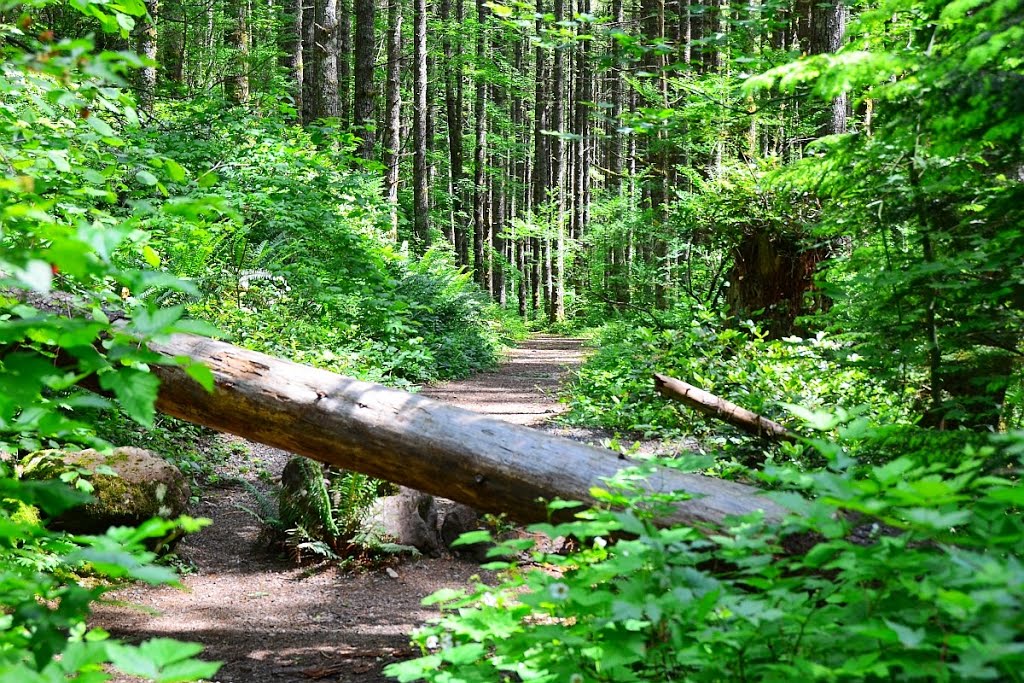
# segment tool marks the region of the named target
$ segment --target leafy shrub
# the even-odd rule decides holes
[[[464,272],[457,270],[450,252],[439,247],[418,258],[392,242],[376,174],[362,170],[350,155],[350,140],[334,132],[328,145],[316,129],[309,130],[218,106],[218,102],[202,102],[168,108],[169,130],[147,130],[137,144],[179,157],[201,181],[189,186],[190,197],[208,199],[215,192],[218,211],[201,224],[184,225],[174,217],[155,225],[160,238],[154,243],[171,271],[196,283],[201,295],[191,299],[189,311],[208,320],[245,346],[362,378],[402,385],[464,375],[495,363],[502,327],[497,310]]]
[[[214,676],[220,664],[193,659],[202,647],[167,639],[153,639],[133,646],[111,638],[104,631],[86,627],[91,604],[110,589],[110,580],[139,580],[151,584],[176,583],[173,570],[153,564],[157,555],[144,547],[149,542],[200,529],[203,523],[185,517],[175,521],[153,519],[137,528],[113,527],[105,535],[71,537],[45,529],[42,518],[56,515],[84,500],[85,496],[57,481],[18,481],[6,465],[0,462],[0,680],[39,683],[63,680],[75,675],[92,680],[106,680],[101,671],[107,662],[122,672],[158,681],[185,681]],[[92,579],[86,583],[81,577],[87,573]]]
[[[177,331],[194,331],[181,306],[161,308],[154,301],[161,296],[185,296],[196,290],[154,268],[159,258],[149,243],[146,220],[157,215],[188,222],[208,209],[190,200],[148,202],[154,194],[166,198],[166,178],[181,181],[181,167],[160,155],[123,153],[125,131],[139,124],[132,98],[121,88],[126,74],[141,62],[129,53],[94,51],[94,31],[117,32],[126,40],[137,17],[147,14],[142,2],[127,0],[118,3],[68,4],[65,19],[81,25],[86,39],[57,39],[47,25],[57,14],[49,2],[2,6],[6,21],[0,27],[0,154],[8,171],[0,183],[0,282],[0,337],[4,346],[0,366],[0,680],[22,683],[107,680],[108,668],[157,681],[187,681],[212,676],[220,665],[193,659],[202,647],[161,638],[130,646],[85,625],[92,603],[106,592],[109,580],[136,579],[155,584],[174,582],[173,572],[153,564],[154,554],[144,549],[145,541],[201,527],[197,520],[152,520],[137,528],[111,528],[105,535],[71,537],[45,528],[49,519],[84,499],[58,481],[22,482],[12,469],[18,453],[71,444],[103,445],[90,422],[91,411],[111,409],[115,402],[84,392],[76,386],[87,379],[111,394],[126,414],[141,425],[152,425],[158,380],[148,370],[153,363],[169,362],[147,351],[146,341]],[[185,365],[191,376],[209,388],[211,376],[205,368]],[[136,295],[153,292],[151,300]]]
[[[841,447],[822,451],[831,467],[811,474],[773,467],[764,478],[790,489],[769,495],[796,513],[784,522],[772,525],[755,516],[727,521],[721,529],[657,528],[651,520],[654,504],[623,482],[601,494],[610,507],[578,513],[572,523],[533,525],[534,532],[578,538],[581,549],[566,556],[536,553],[534,560],[544,568],[522,573],[504,562],[489,565],[508,572],[496,587],[479,584],[471,591],[442,591],[428,600],[445,610],[440,620],[414,634],[423,656],[387,668],[400,681],[582,681],[1020,680],[1024,659],[1024,520],[1019,513],[1024,500],[1019,482],[1024,433],[1004,443],[997,461],[1014,463],[998,477],[992,473],[993,449],[966,452],[958,466],[926,465],[904,456],[881,466],[859,467]],[[703,470],[707,459],[691,458],[683,466]]]
[[[688,408],[658,396],[651,379],[655,372],[680,378],[743,407],[776,420],[786,421],[789,405],[799,405],[811,410],[836,407],[851,409],[865,405],[876,421],[899,419],[906,414],[907,398],[892,394],[888,388],[873,381],[845,345],[821,335],[806,339],[767,340],[758,328],[749,323],[739,327],[726,326],[720,318],[698,309],[690,322],[661,330],[632,323],[611,323],[600,331],[596,343],[600,349],[587,360],[571,390],[569,420],[623,430],[656,434],[703,431]]]

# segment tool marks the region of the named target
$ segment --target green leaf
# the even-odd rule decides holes
[[[161,259],[158,253],[150,246],[146,244],[143,248],[142,252],[144,260],[153,268],[159,268],[161,264]]]
[[[58,171],[66,173],[71,172],[71,167],[68,160],[68,154],[66,150],[47,150],[46,155],[54,165]]]
[[[490,531],[486,530],[476,530],[461,534],[450,546],[457,547],[482,543],[489,543],[493,541],[493,537]]]
[[[121,406],[130,417],[145,427],[152,427],[155,413],[154,405],[157,395],[160,382],[158,378],[153,374],[132,368],[124,368],[116,371],[101,373],[99,379],[101,387],[106,390],[113,391]]]
[[[195,362],[191,362],[184,366],[187,374],[204,388],[208,392],[213,392],[215,385],[215,378],[211,370],[204,364]]]
[[[178,183],[184,183],[187,177],[185,169],[173,159],[165,158],[165,167],[171,181]]]
[[[145,170],[141,170],[136,173],[136,181],[145,186],[153,186],[158,183],[158,179],[151,173]]]
[[[896,634],[899,641],[904,647],[911,648],[915,648],[923,643],[927,634],[925,629],[914,629],[910,627],[899,624],[890,620],[886,619],[885,623]]]
[[[115,137],[116,133],[110,125],[100,117],[95,115],[90,115],[87,120],[88,123],[96,132],[105,137]]]
[[[132,311],[132,322],[131,327],[142,335],[149,337],[169,333],[184,313],[184,306],[178,305],[164,308],[148,307],[138,307]]]

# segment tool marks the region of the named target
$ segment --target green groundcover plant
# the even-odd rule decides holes
[[[60,39],[43,24],[48,2],[0,3],[0,162],[5,168],[0,184],[0,471],[0,681],[8,683],[102,682],[115,671],[162,683],[196,680],[214,675],[220,665],[195,659],[202,646],[160,638],[130,645],[86,624],[91,607],[117,580],[134,579],[154,583],[174,583],[174,572],[157,564],[147,542],[200,528],[197,519],[153,520],[135,528],[112,528],[102,536],[73,536],[47,528],[54,517],[85,499],[61,481],[29,482],[17,477],[19,455],[42,449],[82,443],[104,448],[91,425],[96,412],[117,406],[138,423],[151,428],[158,381],[148,370],[156,362],[179,362],[206,388],[212,383],[210,372],[185,360],[163,361],[147,350],[145,342],[178,331],[197,331],[197,325],[182,319],[183,306],[162,308],[133,294],[153,290],[187,293],[195,289],[156,269],[159,258],[151,246],[145,222],[157,211],[193,218],[207,209],[192,201],[169,201],[157,208],[138,199],[168,178],[181,178],[182,168],[160,155],[138,160],[125,154],[121,129],[139,125],[133,101],[124,91],[125,75],[141,61],[130,53],[95,50],[95,38]],[[135,0],[74,3],[71,8],[95,31],[113,32],[126,39],[146,8]],[[89,394],[77,387],[86,380],[115,400]]]
[[[539,568],[527,571],[502,560],[488,566],[504,573],[496,585],[477,584],[471,591],[444,590],[427,600],[442,607],[443,617],[414,634],[423,656],[387,668],[399,681],[593,681],[1024,680],[1024,525],[1020,513],[1024,492],[1019,483],[1024,434],[1018,433],[982,450],[964,451],[956,464],[924,465],[906,456],[878,466],[859,466],[840,443],[821,450],[830,466],[813,473],[771,467],[762,476],[778,490],[768,495],[793,512],[783,523],[768,523],[757,516],[729,520],[720,528],[658,527],[653,521],[659,502],[641,495],[632,474],[595,493],[607,503],[606,507],[578,512],[570,523],[534,525],[532,531],[577,539],[579,549],[567,555],[533,554]],[[685,470],[704,470],[710,460],[693,456],[674,463]],[[530,541],[511,541],[497,547],[494,556],[522,550]],[[573,503],[555,502],[551,511],[574,507]],[[482,541],[483,531],[463,540]]]

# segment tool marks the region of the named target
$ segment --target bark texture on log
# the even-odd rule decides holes
[[[525,522],[547,519],[547,510],[541,499],[559,498],[594,503],[590,490],[628,464],[612,452],[507,423],[418,396],[191,335],[174,335],[168,342],[150,345],[155,352],[171,357],[186,356],[207,365],[215,376],[215,390],[208,394],[178,366],[153,366],[162,383],[157,408],[165,413],[341,467],[456,500],[483,511],[508,513],[511,518]],[[685,491],[699,497],[679,504],[663,523],[720,524],[725,517],[763,510],[768,519],[780,520],[786,512],[752,487],[708,477],[659,468],[646,481],[652,491]]]
[[[750,411],[681,380],[664,375],[655,373],[654,377],[655,387],[661,395],[681,402],[703,414],[723,421],[748,433],[777,441],[795,442],[797,437],[780,424]]]

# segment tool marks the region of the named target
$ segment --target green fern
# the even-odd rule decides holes
[[[336,522],[344,538],[353,538],[379,495],[380,482],[366,475],[350,471],[329,469],[330,480],[329,485],[330,500]]]
[[[335,521],[322,465],[304,457],[296,456],[289,460],[282,473],[282,488],[279,507],[280,517],[287,528],[301,528],[306,530],[311,538],[334,544],[342,536]]]
[[[279,488],[273,490],[268,493],[258,488],[247,480],[240,478],[235,480],[255,499],[255,508],[240,504],[236,505],[237,508],[248,513],[261,524],[272,532],[281,533],[288,529],[281,517],[279,508],[280,492]]]

